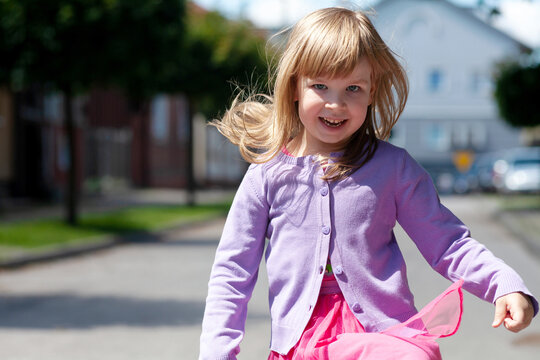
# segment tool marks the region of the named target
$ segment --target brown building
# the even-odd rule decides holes
[[[181,188],[186,186],[187,132],[188,113],[187,102],[182,95],[164,95],[156,97],[148,104],[136,110],[132,108],[124,96],[117,92],[108,90],[93,90],[87,95],[76,98],[73,105],[77,154],[76,164],[79,189],[87,194],[110,190],[116,187],[166,187]],[[5,90],[0,91],[0,186],[4,197],[58,200],[63,197],[69,162],[63,123],[63,95],[56,93],[47,93],[41,88],[36,87],[14,96]]]

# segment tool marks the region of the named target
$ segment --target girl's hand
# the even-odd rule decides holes
[[[530,297],[519,292],[514,292],[498,298],[495,303],[495,315],[492,327],[499,327],[504,321],[504,326],[509,330],[513,332],[518,332],[526,328],[531,322],[534,315],[534,310]]]

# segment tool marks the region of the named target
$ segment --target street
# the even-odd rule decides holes
[[[200,330],[209,274],[219,236],[224,220],[217,220],[205,226],[170,232],[155,241],[139,242],[60,261],[30,266],[20,269],[0,272],[0,360],[74,360],[197,359]],[[461,327],[456,335],[439,341],[444,359],[538,359],[540,351],[540,321],[537,317],[528,329],[516,335],[502,328],[491,329],[494,306],[465,293],[464,314]],[[540,258],[532,254],[501,225],[493,220],[494,204],[488,197],[444,197],[443,202],[471,228],[473,236],[519,272],[532,292],[540,297]],[[270,327],[266,294],[266,275],[262,266],[257,286],[250,304],[246,333],[239,360],[267,359]],[[398,240],[407,260],[410,284],[419,309],[449,286],[449,282],[430,269],[401,229],[396,229]]]

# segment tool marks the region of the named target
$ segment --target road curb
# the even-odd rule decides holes
[[[88,254],[108,249],[125,244],[145,242],[158,242],[160,238],[170,232],[184,229],[187,230],[194,227],[203,226],[226,215],[222,214],[217,214],[204,219],[173,224],[158,230],[145,232],[146,231],[126,233],[119,235],[104,235],[88,243],[72,245],[67,245],[63,247],[52,249],[48,249],[41,252],[31,252],[19,255],[16,255],[11,258],[0,260],[0,270],[12,270],[35,264],[60,260]]]

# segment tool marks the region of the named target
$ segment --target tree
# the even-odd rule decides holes
[[[499,72],[496,77],[496,82],[494,96],[501,115],[509,124],[515,127],[534,127],[540,125],[540,104],[538,101],[538,94],[540,94],[540,64],[522,66],[518,63],[512,62],[500,66]]]
[[[77,221],[77,197],[75,173],[76,150],[74,144],[74,128],[71,101],[75,94],[83,92],[94,86],[122,88],[133,99],[142,99],[162,88],[165,80],[178,72],[178,50],[183,47],[185,5],[183,0],[0,0],[0,83],[8,83],[14,91],[34,83],[43,83],[56,88],[64,94],[64,115],[70,162],[66,195],[67,207],[67,221],[74,225]]]
[[[117,87],[124,91],[134,103],[141,103],[157,92],[173,93],[182,92],[188,96],[191,112],[199,111],[210,117],[215,116],[230,101],[233,88],[229,82],[233,79],[240,81],[242,76],[257,78],[267,70],[263,57],[264,37],[253,34],[253,27],[248,22],[232,22],[215,12],[206,12],[190,3],[190,14],[186,17],[185,0],[0,0],[0,83],[6,83],[16,90],[34,83],[45,83],[63,92],[65,97],[65,127],[68,137],[70,159],[68,189],[66,193],[68,223],[75,224],[77,220],[77,195],[76,191],[74,131],[71,104],[72,97],[93,87]],[[192,195],[194,186],[192,156],[188,155],[188,193]],[[187,148],[192,151],[190,143]]]
[[[190,119],[188,130],[191,134],[193,114],[197,112],[203,113],[207,118],[213,118],[229,106],[235,90],[235,83],[241,85],[257,83],[261,89],[266,86],[267,65],[264,55],[265,39],[263,35],[256,31],[249,22],[241,21],[230,21],[217,12],[207,12],[192,4],[187,17],[187,27],[185,47],[179,74],[169,79],[173,82],[167,87],[172,91],[181,91],[187,95],[189,103]],[[188,163],[186,164],[188,204],[193,206],[194,202],[195,183],[193,171],[192,136],[187,136],[190,142],[188,146]]]
[[[186,49],[185,53],[190,55],[183,62],[183,73],[181,77],[186,80],[182,82],[181,88],[187,94],[194,109],[211,118],[229,106],[237,85],[256,85],[260,90],[265,91],[267,83],[267,64],[265,52],[266,35],[255,29],[252,24],[246,21],[230,21],[217,12],[191,11],[187,19]]]

